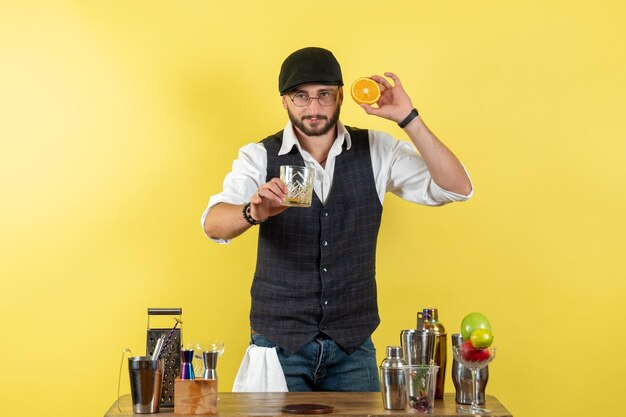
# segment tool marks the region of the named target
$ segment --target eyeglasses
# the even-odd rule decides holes
[[[304,107],[310,104],[311,100],[317,99],[321,106],[329,106],[333,104],[336,100],[336,93],[329,91],[323,91],[316,97],[312,97],[307,94],[303,92],[299,92],[293,95],[294,96],[289,96],[292,101],[296,106],[300,107]]]

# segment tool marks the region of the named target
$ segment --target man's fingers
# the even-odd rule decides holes
[[[377,110],[371,106],[372,105],[366,104],[361,104],[360,106],[364,109],[367,114],[375,114],[375,110]]]
[[[399,78],[395,73],[389,72],[385,72],[384,75],[390,78],[394,81],[394,85],[398,86],[402,84]]]
[[[285,183],[279,178],[272,178],[272,180],[270,180],[270,183],[272,183],[276,185],[284,194],[287,194],[288,193],[288,189]]]
[[[263,199],[267,199],[275,202],[278,204],[282,204],[286,191],[282,191],[281,185],[282,181],[278,180],[278,182],[273,179],[271,181],[262,185],[255,193],[261,203]]]

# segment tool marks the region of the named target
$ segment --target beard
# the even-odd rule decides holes
[[[338,103],[336,108],[330,119],[324,115],[312,115],[302,116],[299,120],[287,107],[289,118],[293,125],[294,126],[303,133],[308,136],[320,136],[324,135],[334,128],[339,119],[340,111],[340,106]],[[312,118],[316,118],[320,120],[326,120],[321,126],[309,128],[304,123],[304,121]]]

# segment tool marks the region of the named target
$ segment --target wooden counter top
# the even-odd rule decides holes
[[[220,392],[218,398],[218,416],[227,417],[257,417],[266,416],[285,417],[297,415],[281,413],[281,408],[288,404],[311,403],[330,405],[334,408],[334,412],[328,417],[363,417],[423,415],[412,409],[400,410],[385,410],[382,405],[382,397],[380,393],[321,392],[294,393],[242,393]],[[452,393],[446,393],[443,399],[436,400],[433,413],[426,415],[432,417],[461,416],[474,416],[470,414],[459,413]],[[120,416],[133,416],[131,399],[130,395],[123,395],[120,400],[121,413],[117,407],[117,402],[114,402],[110,409],[106,412],[105,417]],[[484,407],[493,411],[488,417],[512,417],[511,413],[494,397],[488,395]],[[174,416],[173,408],[162,408],[158,416]]]

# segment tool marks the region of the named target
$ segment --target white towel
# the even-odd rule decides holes
[[[287,392],[288,390],[283,371],[276,352],[276,348],[261,347],[254,345],[250,345],[247,349],[237,374],[233,385],[232,392]]]

